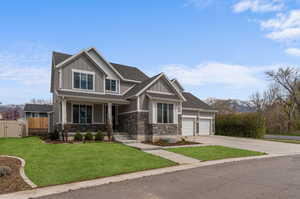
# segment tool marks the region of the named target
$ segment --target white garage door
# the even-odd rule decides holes
[[[194,129],[194,119],[192,118],[183,118],[182,125],[182,135],[185,136],[193,136],[194,134],[193,135]]]
[[[208,135],[210,134],[211,124],[211,120],[209,119],[200,119],[199,122],[199,135]]]

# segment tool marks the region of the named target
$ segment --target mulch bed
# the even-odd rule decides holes
[[[144,142],[142,143],[149,144],[159,146],[177,146],[190,145],[201,144],[197,142],[183,141],[179,141],[175,143],[171,143],[160,141],[156,142]]]
[[[20,191],[24,190],[31,189],[31,187],[23,181],[22,177],[20,175],[19,168],[21,167],[21,163],[18,159],[6,157],[0,157],[0,165],[3,166],[7,166],[11,168],[12,169],[12,173],[8,176],[6,176],[0,177],[0,194],[2,194],[12,192]]]

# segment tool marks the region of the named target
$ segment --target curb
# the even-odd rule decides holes
[[[25,160],[19,157],[15,156],[4,155],[0,155],[0,157],[4,157],[13,158],[17,159],[21,161],[21,166],[19,170],[20,174],[22,178],[25,182],[26,183],[30,186],[32,187],[30,188],[35,188],[38,186],[34,184],[26,175],[24,170],[25,166]]]
[[[157,175],[175,172],[190,169],[208,166],[224,164],[225,163],[237,162],[247,160],[252,160],[267,159],[279,157],[295,155],[299,155],[300,153],[295,153],[293,154],[277,154],[257,156],[248,157],[240,158],[235,158],[202,162],[191,164],[182,165],[169,167],[138,172],[103,178],[66,184],[45,187],[24,191],[17,192],[1,195],[0,196],[1,199],[25,199],[50,195],[57,194],[74,190],[93,187],[107,184],[112,183],[119,182],[136,179],[144,177]]]

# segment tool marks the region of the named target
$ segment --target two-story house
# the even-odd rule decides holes
[[[156,140],[162,137],[171,137],[178,138],[182,136],[207,135],[214,133],[214,118],[216,111],[199,99],[190,93],[186,92],[176,79],[169,80],[163,72],[150,78],[137,68],[109,62],[94,48],[89,48],[74,55],[64,54],[66,53],[53,52],[52,60],[51,91],[53,94],[53,128],[70,132],[82,131],[81,132],[101,130],[105,132],[106,128],[106,122],[111,121],[115,133],[126,133],[132,137],[139,140]]]

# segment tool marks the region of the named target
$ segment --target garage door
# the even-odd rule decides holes
[[[194,128],[194,119],[192,118],[183,118],[182,125],[182,135],[185,136],[193,136]]]
[[[199,122],[199,135],[208,135],[210,134],[211,124],[211,120],[209,119],[200,119]]]

